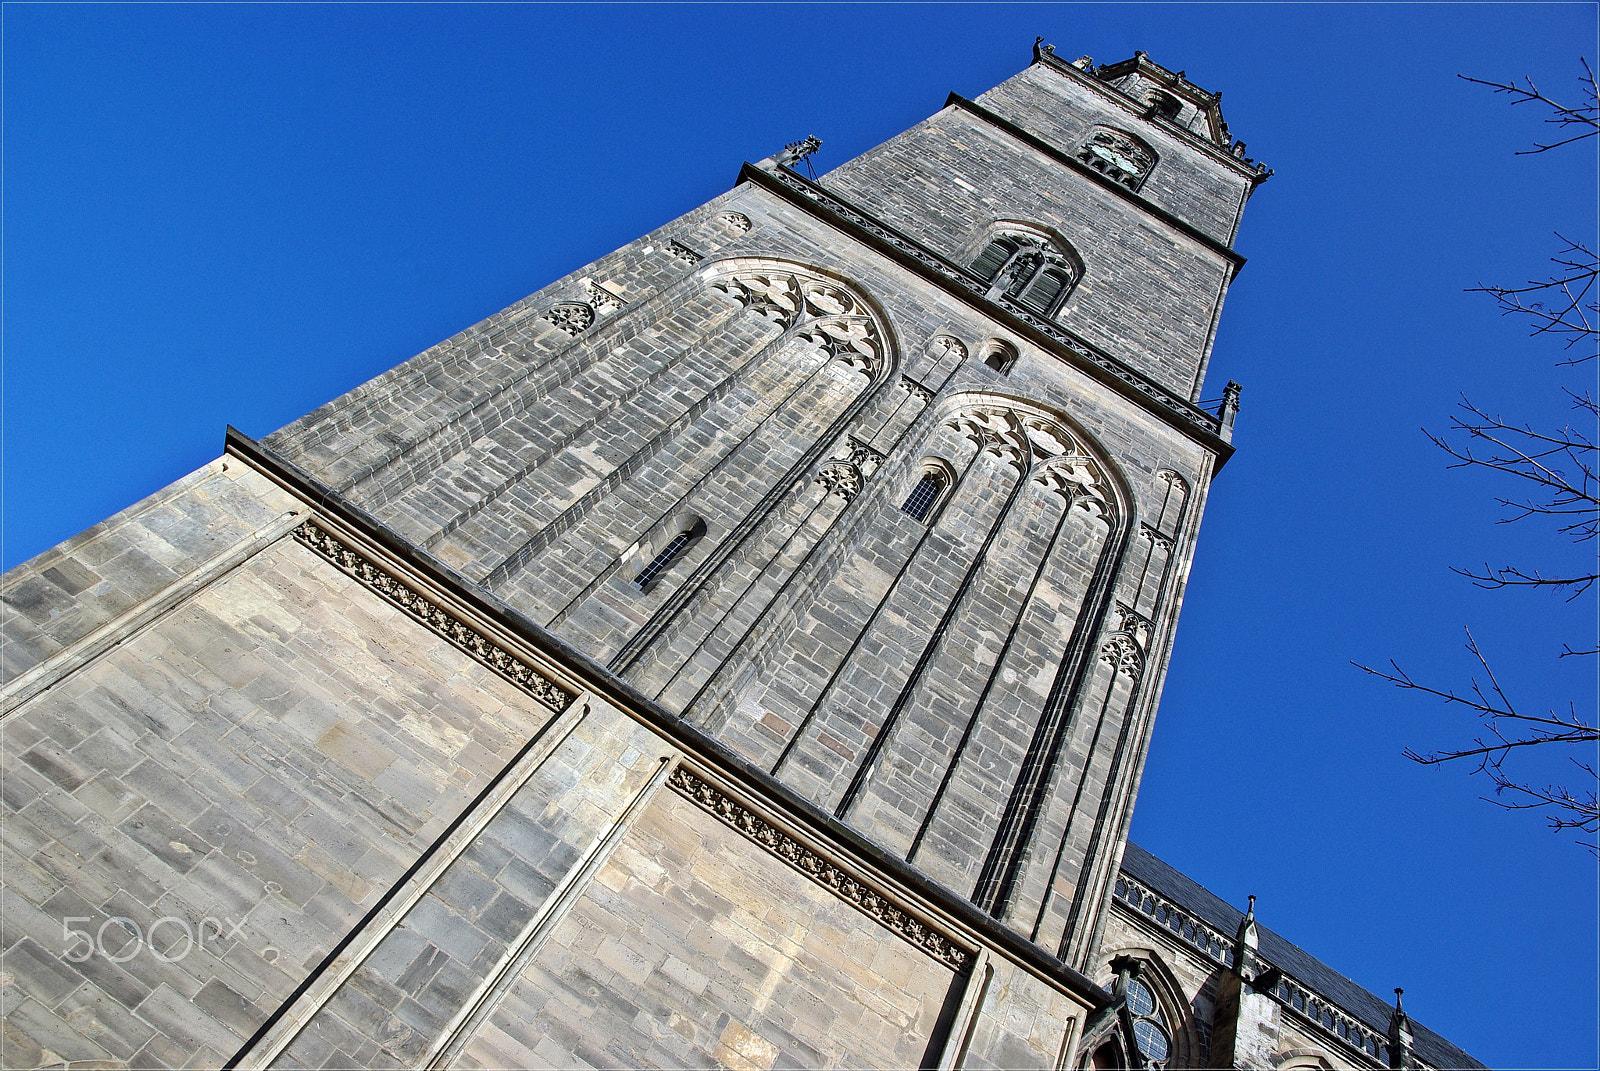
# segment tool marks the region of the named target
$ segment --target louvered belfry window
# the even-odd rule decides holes
[[[1038,311],[1047,313],[1053,311],[1070,282],[1070,278],[1065,272],[1051,268],[1045,268],[1036,275],[1019,296],[1019,300],[1024,304]]]
[[[990,285],[989,296],[993,298],[1002,295],[1016,300],[1034,312],[1049,316],[1057,314],[1078,276],[1077,270],[1065,254],[1038,238],[1004,235],[991,239],[973,261],[970,269],[973,275]]]
[[[973,264],[972,271],[977,277],[986,282],[992,282],[1021,245],[1013,240],[1001,238],[990,242],[979,255]]]

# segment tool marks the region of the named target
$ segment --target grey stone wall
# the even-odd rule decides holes
[[[715,734],[813,800],[1037,940],[1083,963],[1109,873],[1102,850],[1122,836],[1212,462],[1209,449],[988,317],[776,194],[746,184],[270,437],[269,443],[446,563]],[[1197,370],[1225,264],[1170,228],[1162,240],[1188,246],[1187,262],[1152,252],[1129,204],[1095,206],[1109,196],[1077,175],[1055,176],[1052,187],[1009,146],[1011,185],[1080,201],[1085,218],[1121,213],[1103,241],[1125,243],[1119,324],[1166,333],[1161,344],[1186,354],[1179,378]],[[954,491],[925,526],[899,507],[933,459],[949,467]],[[951,157],[928,170],[946,190],[988,159],[950,142]],[[635,578],[675,536],[694,530],[686,549],[642,590]],[[1020,355],[1002,370],[982,360],[1002,342]],[[560,327],[557,306],[581,302],[590,311]],[[868,156],[886,161],[911,156],[894,142]]]
[[[1,729],[5,792],[0,847],[4,857],[5,1067],[102,1059],[173,1067],[221,1063],[274,1010],[551,713],[294,542],[280,539],[6,714]],[[212,465],[209,479],[185,481],[60,549],[70,558],[96,560],[91,547],[121,546],[124,560],[147,561],[171,544],[154,523],[164,516],[208,517],[224,533],[277,513],[287,498],[254,473],[248,481],[260,497],[252,507],[224,515],[218,500],[236,505],[251,498]],[[18,570],[25,577],[61,558],[48,556]],[[29,634],[37,622],[10,617],[5,624]]]
[[[1087,76],[1078,77],[1044,64],[1036,64],[980,96],[979,101],[1050,144],[1071,153],[1089,128],[1100,123],[1132,131],[1156,149],[1159,162],[1139,189],[1140,195],[1220,242],[1230,245],[1252,183],[1245,169],[1194,149],[1193,143],[1171,132],[1164,124],[1148,120],[1134,96],[1108,91]]]
[[[1063,166],[964,110],[952,107],[826,174],[820,184],[864,206],[891,225],[915,237],[956,263],[969,265],[980,250],[983,237],[1005,220],[1048,229],[1078,252],[1085,272],[1055,320],[1186,398],[1197,398],[1210,332],[1233,268],[1223,257],[1124,198],[1083,177],[1063,182]],[[1012,93],[1036,108],[1059,104],[1055,100],[1038,101],[1030,86],[1019,86]],[[1082,131],[1043,131],[1071,150]],[[1154,185],[1172,164],[1164,157],[1146,183]],[[1064,112],[1087,129],[1095,113]],[[1181,159],[1176,145],[1168,155]],[[1184,176],[1163,180],[1182,184]]]
[[[804,1067],[873,1068],[917,1066],[953,980],[950,970],[898,938],[680,796],[668,793],[644,814],[584,896],[517,977],[503,1002],[462,1054],[457,1066],[473,1068],[544,1067]]]
[[[524,1066],[577,1059],[624,1067],[649,1059],[734,1066],[902,1066],[949,1040],[933,1028],[961,992],[954,969],[885,915],[903,911],[855,884],[867,870],[840,877],[826,855],[796,857],[663,785],[677,750],[636,718],[585,692],[560,711],[491,670],[447,619],[429,627],[398,601],[393,562],[376,574],[357,557],[338,565],[295,538],[280,537],[6,712],[4,723],[4,887],[0,891],[0,1064],[17,1069],[71,1062],[116,1067],[217,1066],[239,1053],[245,1066],[415,1066],[426,1058],[469,1066]],[[1081,1019],[1083,1002],[991,950],[984,961],[1012,981],[988,990],[953,1027],[983,1067],[1064,1043],[1047,1028]],[[140,519],[153,510],[200,511],[219,497],[203,478],[156,496],[105,529],[158,547]],[[232,458],[207,468],[235,503],[305,508]]]
[[[270,435],[268,445],[343,502],[365,509],[408,544],[718,740],[857,832],[1070,964],[1090,966],[1155,709],[1218,442],[1056,343],[1010,330],[1017,320],[843,230],[804,199],[750,181]],[[430,1054],[465,1058],[498,1009],[522,1001],[571,1057],[834,1060],[824,1018],[726,1019],[748,988],[690,1008],[667,984],[670,962],[716,978],[706,954],[646,925],[714,888],[738,889],[731,847],[692,851],[648,893],[606,863],[666,746],[622,711],[587,720],[510,795],[495,795],[557,720],[547,694],[517,686],[462,641],[443,603],[421,614],[396,562],[382,583],[285,536],[310,511],[232,457],[6,576],[6,832],[7,1039],[20,1058],[215,1063],[252,1038],[250,1065],[410,1064]],[[1061,321],[1182,396],[1195,396],[1228,264],[1215,249],[963,112],[948,111],[831,174],[824,183],[959,261],[992,214],[1065,231],[1088,265]],[[866,974],[782,967],[766,951],[769,981],[873,1012],[847,1042],[888,1062],[916,1058],[952,988],[896,952]],[[125,950],[114,915],[144,933],[168,916],[194,927],[221,913],[247,922],[185,958],[73,959],[61,925],[74,915]],[[1044,138],[1071,137],[1049,122],[1096,123],[1108,104],[1057,72],[1030,70],[991,100]],[[1210,228],[1198,202],[1224,198],[1227,174],[1172,142],[1151,181],[1169,209]],[[992,1062],[1058,1060],[1074,1030],[998,1029],[976,996],[968,1036]],[[1015,963],[987,977],[1000,1021],[1014,992],[1044,1023],[1065,996],[1013,978]],[[605,962],[593,934],[611,926],[658,940],[644,963]],[[945,485],[926,518],[901,509],[923,475],[937,470]],[[618,1004],[583,1013],[583,987],[604,968]],[[766,862],[757,886],[823,905]],[[584,1014],[601,1014],[606,1040],[591,1050],[571,1041]],[[771,919],[744,937],[751,948],[785,948]],[[501,1027],[489,1060],[535,1042]],[[633,898],[608,900],[588,879],[603,871]],[[702,918],[725,937],[736,910]]]

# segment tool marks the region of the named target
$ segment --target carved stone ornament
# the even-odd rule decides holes
[[[1169,552],[1173,549],[1175,540],[1147,523],[1140,523],[1140,532],[1153,544]]]
[[[875,329],[871,321],[863,318],[830,317],[812,322],[799,332],[799,337],[816,345],[832,358],[840,359],[856,370],[871,376],[877,367],[878,349]]]
[[[847,453],[844,459],[861,471],[865,475],[870,476],[881,464],[886,455],[852,435],[847,437]]]
[[[1102,127],[1091,133],[1077,153],[1077,159],[1125,186],[1135,187],[1155,162],[1149,152],[1126,136]]]
[[[1104,490],[1105,483],[1095,462],[1086,456],[1068,455],[1050,458],[1035,467],[1032,477],[1033,481],[1048,491],[1061,495],[1071,503],[1072,508],[1084,511],[1095,517],[1109,520],[1113,513],[1113,507]]]
[[[1128,605],[1118,601],[1114,606],[1119,619],[1118,630],[1131,636],[1142,651],[1147,647],[1151,625],[1149,619]]]
[[[792,276],[780,273],[753,273],[718,279],[711,284],[712,288],[721,292],[763,317],[777,323],[786,328],[792,326],[800,317],[804,300],[797,282]]]
[[[585,280],[585,290],[591,302],[597,311],[609,312],[618,310],[626,303],[623,299],[591,280]]]
[[[1142,673],[1142,654],[1133,638],[1124,634],[1117,634],[1109,638],[1100,648],[1100,660],[1129,677],[1137,685]]]
[[[751,220],[744,214],[737,212],[724,212],[717,217],[717,222],[736,233],[748,233],[752,226]]]
[[[433,602],[344,543],[311,519],[293,529],[296,539],[366,587],[400,608],[414,619],[526,693],[542,705],[556,712],[564,710],[576,697],[547,678],[536,669]]]
[[[812,314],[821,316],[849,314],[859,312],[855,299],[843,291],[835,287],[814,283],[803,286],[806,310]]]
[[[580,302],[563,302],[554,306],[543,315],[545,319],[570,336],[575,337],[592,326],[595,321],[595,310],[588,305]]]
[[[902,375],[899,381],[900,387],[906,390],[910,395],[919,399],[925,404],[931,402],[934,393],[929,388],[907,376]]]
[[[968,354],[967,347],[959,340],[951,336],[942,334],[936,336],[930,341],[927,351],[935,366],[948,357],[954,356],[957,362],[963,360]]]
[[[664,250],[672,256],[690,265],[695,265],[704,259],[703,255],[675,240],[666,243]]]
[[[813,881],[822,886],[931,957],[957,971],[963,969],[972,954],[944,934],[900,908],[838,867],[681,766],[676,767],[667,782],[673,789]]]
[[[864,478],[860,470],[847,462],[833,462],[823,467],[816,478],[816,482],[824,487],[829,494],[836,494],[848,504],[862,489]]]

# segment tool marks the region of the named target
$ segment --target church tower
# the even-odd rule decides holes
[[[1129,1003],[1156,984],[1137,961],[1103,955],[1128,826],[1208,487],[1229,453],[1238,386],[1199,403],[1223,298],[1244,260],[1231,248],[1247,198],[1267,174],[1227,132],[1218,98],[1141,54],[1112,66],[1064,62],[1042,45],[1029,68],[973,101],[955,95],[929,119],[815,180],[796,171],[814,139],[742,170],[732,190],[257,441],[230,429],[223,458],[6,576],[5,716],[7,1068],[91,1059],[136,1067],[1006,1067],[1155,1066],[1201,1045]]]
[[[1222,297],[1243,260],[1230,248],[1246,198],[1265,175],[1230,143],[1215,97],[1143,58],[1092,71],[1041,50],[1033,67],[973,102],[954,96],[939,114],[812,182],[791,168],[815,142],[745,169],[735,190],[266,438],[266,449],[874,845],[1078,968],[1086,967],[1125,829],[1209,480],[1226,455],[1236,391],[1226,390],[1219,415],[1197,406]]]

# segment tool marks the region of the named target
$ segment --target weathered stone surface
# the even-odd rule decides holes
[[[899,1067],[917,1065],[953,977],[948,970],[676,794],[665,793],[639,820],[585,895],[519,977],[492,1018],[462,1053],[455,1066],[482,1068],[572,1066],[577,1062],[609,1067]]]
[[[0,836],[7,880],[0,902],[8,1067],[25,1067],[33,1048],[62,1059],[225,1061],[551,713],[291,540],[282,540],[176,605],[174,609],[7,714],[3,726],[7,795]],[[233,541],[281,515],[292,500],[235,460],[231,476],[216,465],[67,545],[86,557],[153,510],[183,517],[205,516]],[[147,560],[128,551],[171,544],[140,523],[138,540],[111,561]],[[122,575],[137,596],[150,597],[167,573]],[[38,560],[12,574],[43,573]]]

